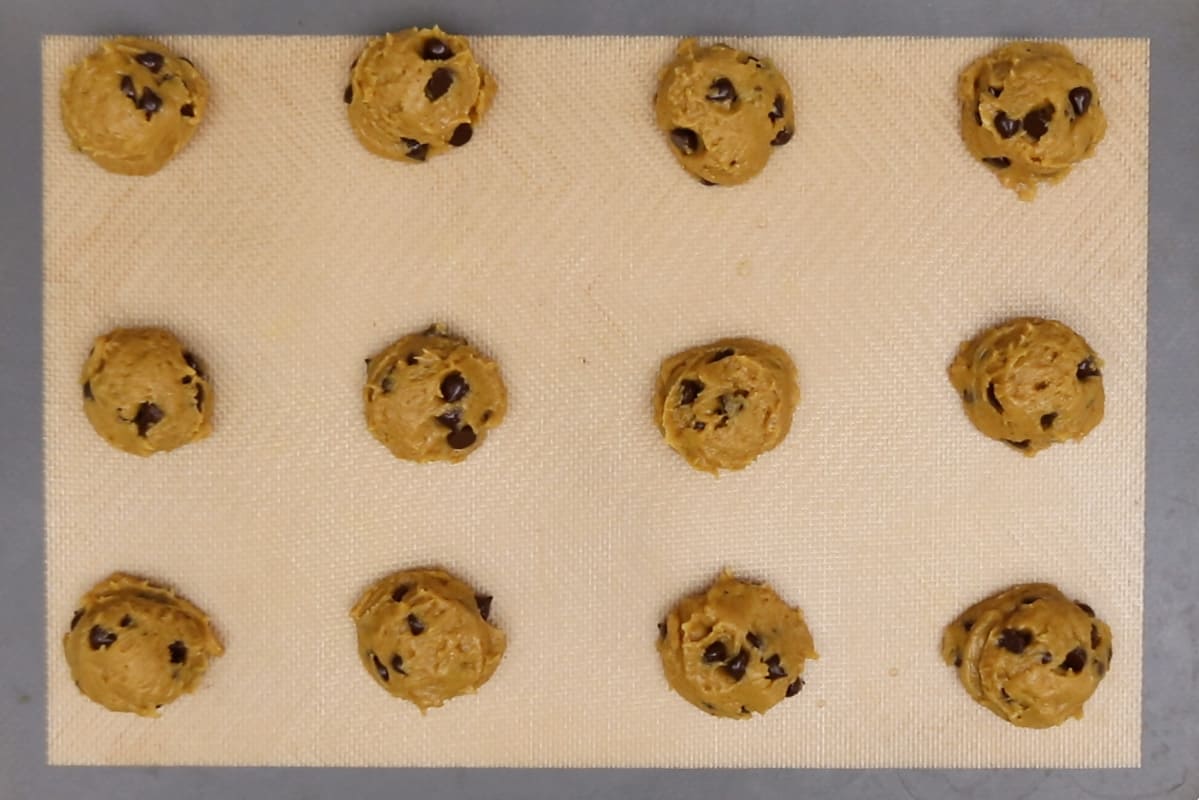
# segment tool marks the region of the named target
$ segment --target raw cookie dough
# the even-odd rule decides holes
[[[1031,456],[1055,443],[1082,439],[1102,420],[1104,413],[1103,363],[1083,338],[1061,322],[1036,318],[1017,318],[992,328],[961,344],[957,355],[949,368],[949,379],[961,398],[964,410],[979,431]]]
[[[953,665],[964,688],[980,704],[1016,726],[1036,728],[1055,727],[1070,718],[1083,718],[1083,704],[1089,699],[1111,665],[1112,636],[1109,628],[1086,603],[1071,601],[1051,584],[1015,585],[970,607],[945,629],[942,642],[942,656],[946,664]]]
[[[148,456],[157,452],[168,451],[209,436],[214,393],[198,360],[169,331],[153,328],[115,329],[96,339],[83,368],[81,379],[84,409],[95,430],[113,446],[135,455]]]
[[[799,397],[796,367],[788,355],[778,347],[750,338],[723,339],[673,355],[661,364],[653,401],[654,420],[669,445],[697,469],[717,474],[719,469],[732,470],[744,468],[762,454],[774,448],[787,436]]]
[[[701,48],[693,37],[679,43],[674,60],[662,71],[654,103],[658,127],[666,133],[671,152],[686,170],[707,184],[736,185],[749,180],[764,168],[774,147],[788,143],[794,134],[794,106],[790,87],[784,77],[768,59],[760,59],[720,43]]]
[[[958,78],[962,138],[971,153],[988,167],[1004,185],[1018,192],[1021,199],[1034,199],[1039,181],[1054,183],[1065,177],[1075,163],[1092,156],[1106,129],[1106,120],[1092,71],[1076,61],[1072,53],[1061,44],[1020,41],[1005,45],[971,63]]]
[[[190,61],[178,56],[157,41],[122,36],[108,41],[80,62],[68,68],[61,90],[61,111],[64,126],[74,146],[108,171],[129,175],[148,175],[156,172],[187,145],[204,116],[209,94],[208,84]]]
[[[364,389],[365,411],[368,430],[398,458],[420,462],[444,460],[458,463],[483,444],[487,431],[502,423],[507,409],[506,389],[496,363],[481,354],[464,339],[448,333],[443,326],[436,324],[423,332],[407,335],[367,361],[367,379]]]
[[[370,41],[351,67],[350,82],[344,94],[353,131],[365,148],[382,157],[413,163],[466,144],[488,110],[497,90],[496,79],[477,63],[465,37],[450,35],[435,27],[431,29],[410,29]]]
[[[63,641],[67,663],[78,688],[91,699],[113,711],[132,712],[142,716],[157,717],[159,709],[185,693],[194,692],[212,660],[225,652],[203,611],[167,588],[124,573],[115,573],[91,589],[79,603]]]
[[[391,694],[416,704],[422,713],[462,694],[473,693],[489,680],[501,660],[507,643],[504,633],[489,623],[492,597],[475,593],[466,583],[441,569],[414,569],[395,573],[378,581],[363,594],[350,612],[357,628],[359,656],[366,671]]]
[[[706,591],[683,599],[659,626],[658,648],[665,674],[672,688],[690,703],[712,715],[744,719],[755,713],[763,714],[783,699],[797,695],[804,685],[802,675],[806,660],[818,658],[801,610],[790,607],[768,586],[740,581],[726,571]]]

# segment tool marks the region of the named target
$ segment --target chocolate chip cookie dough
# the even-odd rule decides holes
[[[462,694],[473,693],[490,679],[503,656],[507,642],[504,633],[489,623],[492,597],[475,593],[467,584],[441,569],[414,569],[391,574],[369,587],[350,612],[357,627],[359,656],[367,672],[392,695],[412,702],[424,712]]]
[[[68,68],[61,90],[61,111],[63,124],[74,146],[110,172],[129,175],[147,175],[157,172],[190,141],[205,114],[209,93],[208,83],[189,60],[178,56],[157,41],[131,37],[121,37],[107,41],[80,62]]]
[[[95,431],[115,447],[135,455],[146,456],[173,449],[208,436],[211,431],[212,389],[199,361],[168,331],[155,328],[115,329],[97,338],[84,365],[81,377],[84,410]]]
[[[458,463],[482,445],[488,431],[502,422],[507,410],[506,390],[497,364],[469,345],[465,339],[449,333],[438,323],[420,333],[407,335],[367,361],[367,379],[364,389],[365,411],[368,430],[398,458],[419,462],[443,460]]]
[[[87,697],[113,711],[134,713],[157,718],[159,709],[182,695],[196,690],[211,661],[224,652],[204,612],[169,589],[131,575],[115,573],[91,589],[79,603],[63,641],[67,663],[78,688]]]
[[[491,105],[497,89],[496,79],[477,63],[465,37],[446,34],[436,27],[429,29],[410,29],[372,40],[354,62],[344,95],[352,128],[362,145],[377,155],[410,163],[420,162],[468,143]]]
[[[1076,61],[1071,51],[1061,44],[1022,41],[1007,44],[973,62],[960,75],[958,85],[963,140],[972,154],[994,172],[1002,184],[1016,191],[1021,199],[1033,200],[1039,182],[1055,183],[1065,177],[1076,163],[1092,156],[1106,129],[1106,120],[1092,70]]]
[[[1083,718],[1083,704],[1090,698],[1110,667],[1112,652],[1112,632],[1088,604],[1069,600],[1058,588],[1048,583],[1016,585],[970,607],[946,628],[942,642],[942,656],[946,664],[953,666],[967,692],[980,704],[1012,724],[1023,727],[1040,728],[1056,726],[1070,718]]]
[[[984,331],[971,340],[962,343],[949,369],[949,379],[959,394],[965,411],[979,431],[1031,456],[1057,442],[1082,439],[1102,420],[1104,412],[1103,362],[1083,338],[1059,321],[1027,317],[1014,319]]]
[[[789,356],[778,347],[750,338],[727,338],[668,357],[661,365],[653,400],[654,421],[668,444],[697,469],[717,474],[720,469],[731,470],[744,468],[762,454],[774,448],[787,436],[799,397],[797,370]]]
[[[781,700],[797,695],[804,685],[803,673],[806,660],[818,658],[801,610],[789,607],[769,586],[740,581],[726,571],[706,591],[683,599],[659,626],[658,648],[666,678],[673,689],[687,701],[714,716],[744,719],[755,713],[764,714]]]
[[[763,170],[774,148],[788,143],[794,134],[794,106],[789,83],[771,62],[721,44],[701,47],[693,37],[679,43],[675,59],[662,70],[654,102],[657,124],[667,136],[670,149],[682,167],[706,184],[734,185],[744,183]]]

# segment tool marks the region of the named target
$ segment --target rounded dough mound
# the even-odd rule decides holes
[[[1084,705],[1109,669],[1112,655],[1112,635],[1108,626],[1084,603],[1071,601],[1051,584],[1026,584],[1011,587],[970,607],[946,628],[942,642],[942,656],[946,664],[954,666],[964,688],[980,704],[1012,724],[1023,727],[1040,728],[1056,726],[1070,718],[1082,718]]]
[[[656,123],[666,134],[672,152],[684,169],[708,184],[736,185],[747,181],[759,173],[768,162],[773,148],[788,143],[794,132],[794,108],[790,85],[769,60],[755,57],[720,43],[701,48],[693,37],[680,42],[674,60],[662,71],[655,101]]]
[[[74,146],[110,172],[129,175],[148,175],[158,171],[189,142],[205,115],[209,92],[208,84],[191,62],[174,54],[161,43],[148,39],[121,37],[107,41],[79,63],[68,68],[61,90],[61,109],[63,124]]]
[[[351,126],[361,143],[372,152],[383,157],[413,163],[466,144],[488,110],[497,90],[496,79],[477,63],[464,37],[446,34],[437,27],[431,29],[410,29],[370,41],[351,67],[350,82],[345,92]]]
[[[495,428],[502,422],[507,410],[506,390],[497,364],[480,353],[462,338],[447,333],[443,326],[436,324],[423,332],[403,337],[367,362],[368,375],[364,389],[365,411],[368,430],[398,458],[417,462],[444,461],[459,462],[483,444],[488,430]]]
[[[778,347],[750,338],[727,338],[668,357],[661,365],[653,401],[654,420],[666,441],[695,468],[717,474],[719,469],[740,470],[783,441],[788,432],[799,396],[796,367],[788,355]]]
[[[1075,163],[1092,156],[1106,129],[1106,120],[1092,71],[1076,61],[1071,51],[1059,44],[1020,41],[1005,45],[971,63],[959,77],[958,94],[961,110],[961,134],[970,152],[992,170],[1003,185],[1016,191],[1023,200],[1034,199],[1040,181],[1056,182],[1065,177]]]
[[[63,641],[67,663],[78,688],[91,699],[113,711],[135,713],[142,716],[158,717],[158,709],[186,693],[194,692],[213,659],[224,652],[204,612],[169,589],[127,574],[115,573],[95,586],[83,597]]]
[[[949,379],[961,397],[964,410],[979,431],[1031,456],[1055,443],[1082,439],[1102,420],[1104,412],[1103,363],[1083,338],[1061,322],[1036,318],[1017,318],[985,331],[963,343],[949,369]]]
[[[113,446],[135,455],[148,456],[157,452],[168,451],[210,435],[213,403],[212,389],[198,360],[169,331],[153,328],[115,329],[96,339],[81,374],[84,409],[94,429]]]
[[[363,666],[372,677],[391,694],[416,704],[422,713],[459,695],[473,693],[493,675],[507,647],[504,633],[488,622],[492,597],[478,594],[462,581],[441,569],[414,569],[395,573],[380,580],[366,591],[352,609],[351,616],[357,627],[359,653]]]
[[[726,571],[705,591],[682,600],[659,627],[658,648],[666,678],[674,690],[692,704],[712,715],[744,719],[755,713],[763,714],[786,697],[795,696],[804,686],[802,675],[806,660],[818,658],[801,610],[787,606],[771,587],[738,580]]]

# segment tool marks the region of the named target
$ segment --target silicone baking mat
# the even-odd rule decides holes
[[[1113,39],[1068,42],[1095,71],[1111,125],[1097,156],[1031,204],[1021,202],[967,155],[956,132],[955,75],[994,40],[769,38],[734,42],[774,59],[792,82],[798,107],[796,136],[752,183],[733,189],[703,187],[679,170],[651,119],[650,96],[674,38],[476,38],[474,48],[501,83],[496,106],[469,146],[416,168],[371,157],[350,134],[341,95],[361,38],[169,38],[213,83],[211,112],[188,149],[156,177],[112,177],[70,150],[58,120],[57,91],[64,68],[96,45],[90,38],[45,39],[45,352],[49,761],[60,764],[169,764],[711,766],[1125,766],[1139,763],[1145,392],[1148,42]],[[1008,582],[1048,579],[1093,605],[1115,630],[1116,662],[1080,721],[1038,732],[1008,727],[969,699],[937,656],[941,628],[963,607]],[[806,613],[819,651],[802,694],[752,722],[710,719],[667,690],[654,648],[657,621],[676,598],[705,584],[723,567],[769,582]],[[79,594],[118,567],[167,581],[212,613],[228,649],[200,690],[151,720],[107,713],[75,691],[59,646]],[[1017,313],[1056,316],[1081,331],[1106,360],[1107,420],[1085,441],[1027,459],[972,430],[944,373],[960,339]],[[348,608],[367,582],[397,567],[442,563],[495,597],[494,615],[510,648],[492,682],[426,715],[380,691],[358,664]],[[803,397],[789,439],[748,469],[716,479],[692,470],[662,442],[648,414],[653,376],[664,355],[724,335],[754,335],[784,346],[799,364]],[[420,466],[397,461],[364,430],[360,393],[365,355],[437,319],[466,335],[500,362],[512,396],[509,418],[465,464]],[[217,399],[214,436],[170,455],[141,460],[110,449],[88,427],[76,378],[93,336],[115,325],[169,325],[208,363]]]

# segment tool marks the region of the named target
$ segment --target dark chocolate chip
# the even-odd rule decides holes
[[[1091,649],[1097,649],[1100,645],[1102,640],[1097,628],[1098,627],[1092,624],[1090,634]]]
[[[1087,604],[1082,602],[1076,601],[1076,605],[1082,610],[1090,617],[1095,617],[1095,612],[1092,607]]]
[[[692,428],[698,432],[702,432],[706,427],[706,423],[698,420],[693,423]]]
[[[455,128],[448,141],[451,146],[455,147],[459,147],[464,145],[470,141],[473,135],[473,126],[468,122],[460,124]]]
[[[732,356],[736,352],[731,348],[726,348],[719,351],[712,356],[709,363],[715,363]]]
[[[485,621],[489,619],[493,598],[491,595],[481,594],[476,594],[475,599],[476,605],[481,616]]]
[[[781,95],[777,95],[773,103],[772,108],[768,115],[770,120],[773,122],[784,117],[785,113],[784,99]]]
[[[697,380],[685,379],[680,383],[680,405],[692,405],[705,387],[703,383]]]
[[[1009,167],[1011,163],[1009,158],[1000,156],[1001,157],[986,157],[982,158],[982,162],[997,169],[1001,169]]]
[[[787,677],[787,673],[780,663],[780,657],[777,653],[767,658],[764,662],[768,668],[768,677],[771,681]]]
[[[424,44],[422,51],[422,57],[426,60],[436,61],[447,60],[453,57],[453,52],[441,39],[435,38],[429,38]]]
[[[1002,95],[1003,91],[1003,87],[996,87],[992,86],[988,87],[988,91],[994,98],[998,98]]]
[[[667,634],[667,625],[666,621],[662,621],[658,623],[659,639],[665,639]]]
[[[145,437],[150,429],[165,417],[164,413],[156,404],[149,402],[143,402],[140,405],[133,421],[137,427],[137,432],[139,437]]]
[[[989,382],[986,392],[988,401],[995,409],[998,413],[1003,414],[1004,412],[1004,407],[998,399],[995,390],[995,386],[994,382]]]
[[[200,366],[197,358],[190,352],[185,351],[183,354],[183,358],[185,362],[196,374],[202,378],[205,377],[203,370]]]
[[[969,632],[972,628],[975,623],[971,620],[967,620],[962,623],[965,631]]]
[[[205,395],[203,384],[196,384],[195,389],[196,389],[195,396],[195,404],[198,412],[202,412]]]
[[[963,663],[960,654],[955,656],[954,665],[955,668],[961,667],[962,663]]]
[[[186,663],[188,655],[188,647],[181,641],[174,641],[168,647],[170,659],[170,663],[175,664],[182,665]]]
[[[1048,388],[1048,381],[1040,381],[1033,385],[1036,391],[1043,391]]]
[[[1078,380],[1085,380],[1094,377],[1099,377],[1102,373],[1095,364],[1092,358],[1088,358],[1080,362],[1076,371],[1076,376]]]
[[[435,421],[447,428],[451,430],[457,430],[461,422],[461,408],[454,408],[435,417]]]
[[[1054,105],[1050,104],[1028,112],[1023,119],[1023,127],[1028,136],[1038,142],[1048,131],[1055,109]]]
[[[748,708],[744,705],[742,705],[740,709],[740,713],[746,715],[750,713]]]
[[[398,675],[407,675],[406,671],[403,668],[403,658],[398,654],[394,654],[390,665],[393,671]]]
[[[1077,647],[1069,653],[1063,661],[1061,665],[1063,669],[1077,674],[1081,672],[1087,663],[1086,651],[1081,647]]]
[[[761,649],[762,645],[762,640],[753,632],[747,632],[746,639],[749,644],[756,649]]]
[[[702,657],[705,663],[710,663],[723,662],[727,657],[727,650],[723,642],[717,641],[709,645],[705,650]]]
[[[84,609],[81,608],[76,610],[73,615],[69,626],[69,630],[74,630],[77,626],[79,622],[84,615]]]
[[[122,75],[120,82],[120,88],[122,93],[128,98],[134,101],[136,105],[137,100],[136,89],[133,81],[131,77],[127,75]]]
[[[91,649],[96,650],[103,648],[107,648],[117,641],[117,634],[98,625],[94,625],[89,632],[89,642]]]
[[[1046,652],[1041,655],[1041,664],[1047,664],[1051,662],[1053,658],[1051,653]]]
[[[407,595],[411,588],[410,584],[401,584],[394,589],[391,596],[392,600],[396,602],[401,602],[403,598]]]
[[[449,90],[453,84],[455,79],[455,73],[450,69],[442,67],[435,70],[428,80],[425,86],[424,93],[428,100],[435,101],[444,96]]]
[[[157,73],[162,67],[164,63],[164,58],[160,53],[152,52],[143,52],[134,57],[135,61],[151,71],[153,73]]]
[[[741,680],[744,676],[748,663],[748,653],[743,649],[722,667],[730,677],[737,681]]]
[[[1058,415],[1057,412],[1052,412],[1047,414],[1042,415],[1040,419],[1040,424],[1043,430],[1047,430],[1052,427]]]
[[[405,137],[401,137],[401,141],[407,149],[406,155],[410,159],[423,162],[427,159],[428,144],[422,143],[417,140]]]
[[[181,116],[188,117],[193,117],[195,116],[193,104],[188,103],[181,106],[180,111]]]
[[[718,430],[727,427],[729,420],[729,416],[722,416],[714,428]]]
[[[409,629],[414,636],[418,636],[424,633],[426,628],[425,624],[417,617],[413,614],[409,614],[406,619]]]
[[[493,415],[493,411],[489,409],[484,411],[481,418],[482,422],[485,423],[489,422]]]
[[[467,395],[470,389],[469,385],[460,372],[454,371],[445,376],[440,383],[440,393],[442,398],[445,402],[452,403],[456,402]]]
[[[1086,114],[1092,101],[1092,91],[1088,88],[1081,85],[1070,90],[1068,94],[1068,98],[1076,116],[1080,117]]]
[[[1037,602],[1040,598],[1036,596],[1030,596],[1022,599],[1022,604],[1026,605],[1030,605],[1033,603]]]
[[[785,693],[785,697],[789,698],[798,694],[802,689],[805,684],[804,680],[800,677],[790,684],[788,686]]]
[[[997,131],[1002,138],[1006,139],[1011,137],[1018,133],[1021,128],[1021,120],[1009,118],[1004,112],[1000,111],[994,115],[994,124]]]
[[[406,356],[405,363],[408,365],[413,366],[418,364],[419,362],[417,355],[414,353],[410,353]]]
[[[737,101],[738,95],[732,82],[727,77],[720,77],[712,82],[705,97],[708,101],[718,103],[727,103],[731,104]]]
[[[131,615],[125,614],[119,622],[119,627],[126,628],[131,626],[133,622]]]
[[[141,95],[137,102],[137,107],[145,112],[148,120],[162,108],[162,98],[154,92],[148,87],[144,87]]]
[[[685,155],[691,154],[700,149],[700,139],[698,134],[694,130],[680,127],[672,130],[670,134],[670,138],[675,147]]]
[[[699,178],[700,185],[709,186],[713,186],[718,185],[714,182],[703,178]]]
[[[83,383],[82,392],[84,399],[89,400],[94,400],[94,397],[90,383],[90,381]]]
[[[771,142],[771,146],[781,146],[787,144],[793,138],[793,131],[787,128],[784,128],[779,131]]]
[[[1001,647],[1013,653],[1018,654],[1022,653],[1031,643],[1033,638],[1033,634],[1030,630],[1024,629],[1013,629],[1009,628],[1002,631],[997,643]]]
[[[351,84],[347,84],[344,90],[343,95],[343,99],[344,103],[348,104],[352,103],[353,97],[353,88]]]
[[[386,667],[380,660],[376,654],[372,652],[370,655],[372,662],[380,679],[385,683],[389,681],[390,676]]]
[[[456,431],[454,431],[447,435],[447,442],[451,448],[459,450],[467,448],[474,444],[477,439],[476,433],[470,425],[466,425]]]
[[[1002,440],[1012,447],[1019,450],[1024,450],[1028,449],[1031,443],[1031,440],[1006,440]]]

